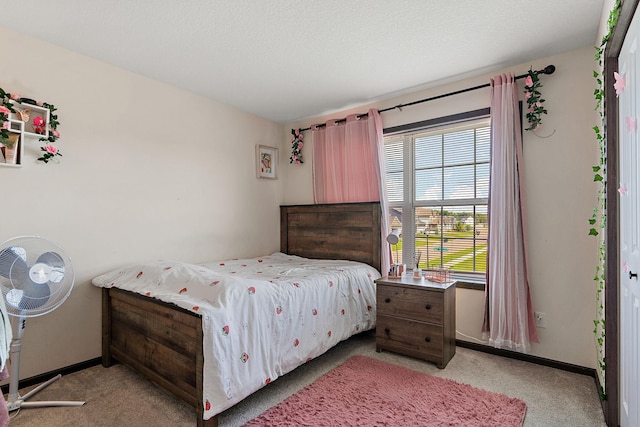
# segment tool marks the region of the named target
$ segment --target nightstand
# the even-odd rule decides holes
[[[376,351],[387,350],[437,363],[438,368],[443,369],[455,354],[456,347],[455,342],[456,333],[455,322],[455,282],[442,284],[422,279],[414,279],[412,275],[399,278],[383,277],[375,281],[377,288]]]

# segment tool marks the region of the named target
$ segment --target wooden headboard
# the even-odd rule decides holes
[[[281,206],[281,222],[280,226],[281,240],[281,252],[308,258],[325,259],[344,259],[366,263],[381,271],[381,212],[379,202],[367,202],[365,203],[354,203]]]

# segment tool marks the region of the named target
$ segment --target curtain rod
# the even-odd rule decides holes
[[[490,83],[480,85],[455,91],[423,99],[378,110],[379,113],[397,109],[401,110],[403,107],[410,106],[439,99],[446,97],[463,93],[483,88],[490,86]],[[553,65],[549,65],[541,70],[535,71],[533,73],[550,75],[554,73],[557,68]],[[514,77],[517,79],[521,79],[527,77],[528,73]],[[336,123],[346,122],[346,118],[333,121]],[[368,112],[363,114],[357,115],[358,118],[363,117],[368,117]],[[327,124],[319,124],[311,126],[323,127]],[[301,132],[312,129],[308,127],[300,130]]]

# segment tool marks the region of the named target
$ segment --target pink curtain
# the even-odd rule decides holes
[[[382,122],[378,110],[370,109],[367,116],[350,115],[342,122],[331,120],[327,122],[325,127],[312,126],[313,158],[313,183],[315,203],[338,203],[379,201],[382,209],[381,240],[385,243],[389,228],[388,223],[388,208],[384,180],[384,154]],[[382,273],[389,271],[390,261],[388,251],[382,250]]]
[[[503,75],[491,78],[491,159],[489,201],[488,212],[489,228],[487,258],[487,281],[485,295],[485,316],[482,330],[492,346],[500,348],[508,348],[527,353],[531,342],[538,342],[537,332],[534,319],[529,287],[526,239],[526,220],[524,198],[522,141],[517,82],[513,74]]]

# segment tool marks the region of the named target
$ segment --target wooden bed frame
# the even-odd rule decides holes
[[[103,322],[102,365],[108,368],[116,360],[136,370],[158,385],[193,407],[197,414],[197,426],[210,427],[218,425],[218,417],[214,416],[208,420],[203,420],[203,371],[202,328],[200,316],[171,304],[115,288],[103,288],[102,297]],[[281,206],[281,252],[310,258],[327,259],[345,259],[358,261],[371,265],[380,271],[381,258],[380,205],[376,202],[339,204]]]

